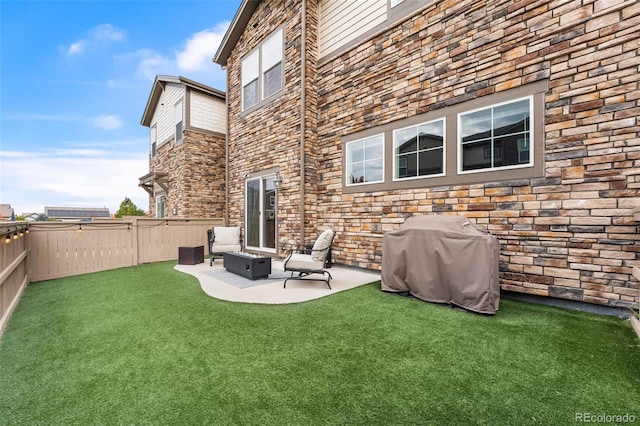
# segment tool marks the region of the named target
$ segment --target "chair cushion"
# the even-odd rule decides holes
[[[322,261],[320,262],[314,261],[312,256],[304,254],[297,253],[293,253],[285,262],[285,271],[289,270],[304,271],[312,271],[322,273],[323,271],[324,262]]]
[[[211,253],[219,253],[240,252],[242,247],[238,244],[228,245],[223,245],[219,244],[215,241],[212,245]]]
[[[329,248],[332,242],[334,233],[331,229],[327,229],[321,233],[315,242],[313,246],[313,250],[311,255],[314,261],[323,263],[327,256],[329,250],[321,250]]]
[[[214,243],[216,246],[221,245],[240,245],[240,227],[213,227],[214,239]]]

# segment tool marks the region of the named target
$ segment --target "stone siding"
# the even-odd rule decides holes
[[[221,135],[185,130],[183,142],[176,144],[173,139],[164,144],[158,149],[156,157],[150,160],[150,170],[167,174],[169,191],[166,195],[165,210],[165,217],[172,218],[223,218],[225,214],[225,137]],[[156,185],[155,190],[155,196],[150,197],[150,209],[152,217],[156,214],[155,197],[163,194],[162,189]],[[172,214],[172,208],[177,208],[177,215]]]
[[[337,232],[333,256],[338,263],[379,270],[383,232],[398,228],[410,215],[463,214],[498,237],[502,245],[500,271],[502,289],[620,307],[638,306],[638,281],[632,278],[632,267],[638,264],[640,245],[632,211],[640,206],[640,166],[640,71],[640,6],[637,2],[616,0],[557,2],[538,0],[482,2],[469,0],[436,2],[327,62],[318,62],[315,38],[317,33],[317,1],[307,0],[307,75],[305,131],[305,242],[312,242],[318,230],[330,227]],[[371,192],[343,193],[342,138],[354,133],[539,81],[549,82],[545,96],[544,141],[544,173],[539,177],[506,181],[469,184]],[[231,223],[244,226],[244,175],[279,168],[283,181],[279,195],[278,236],[297,242],[300,235],[300,1],[268,0],[259,4],[228,60],[229,140],[229,214]],[[283,25],[285,42],[285,90],[270,102],[245,114],[241,110],[240,60],[278,27]]]
[[[380,269],[382,233],[397,228],[408,216],[426,214],[463,214],[498,237],[502,243],[500,273],[502,289],[620,307],[637,306],[639,299],[638,282],[631,276],[640,248],[632,210],[640,205],[640,150],[639,123],[640,5],[634,2],[612,1],[575,1],[563,4],[549,1],[492,2],[446,1],[434,4],[407,20],[320,67],[318,74],[318,142],[322,159],[320,171],[324,193],[319,199],[318,226],[329,226],[337,231],[335,255],[340,263],[369,268]],[[534,82],[548,80],[545,125],[545,174],[539,178],[502,182],[382,192],[342,193],[342,153],[341,136]]]
[[[283,180],[278,202],[280,207],[277,218],[278,227],[276,242],[282,237],[294,242],[300,237],[300,127],[301,123],[300,54],[300,4],[280,1],[261,2],[246,27],[252,30],[244,32],[227,62],[228,83],[229,133],[228,163],[229,171],[229,220],[231,224],[244,227],[244,175],[258,174],[277,167]],[[241,93],[241,58],[261,43],[274,31],[282,26],[285,41],[284,54],[284,88],[281,94],[276,95],[265,105],[247,112],[242,112]],[[306,144],[314,150],[316,144]],[[316,200],[310,199],[314,207]]]

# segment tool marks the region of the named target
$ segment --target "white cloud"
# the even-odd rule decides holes
[[[148,172],[148,152],[138,152],[77,148],[79,149],[55,149],[37,152],[0,151],[0,186],[1,202],[11,204],[17,213],[28,212],[43,212],[45,206],[67,206],[108,207],[113,214],[125,197],[131,198],[138,207],[144,210],[148,210],[148,197],[146,192],[138,186],[139,178]],[[146,139],[126,142],[130,146],[147,146]]]
[[[126,38],[126,32],[123,30],[111,24],[101,24],[88,31],[89,36],[72,43],[66,48],[63,50],[69,55],[76,55],[85,52],[87,48],[101,44],[107,44],[114,42],[124,41]]]
[[[84,51],[86,45],[86,41],[82,40],[81,40],[70,45],[68,49],[67,50],[67,54],[69,55],[73,55],[81,53]]]
[[[167,71],[175,69],[175,65],[168,59],[161,54],[153,50],[147,49],[138,51],[140,59],[138,65],[137,74],[144,76],[149,80],[154,81],[157,74],[167,74]]]
[[[90,31],[94,40],[102,40],[121,41],[125,40],[126,36],[126,32],[125,31],[110,24],[101,24]]]
[[[115,115],[101,115],[95,118],[94,118],[93,122],[96,127],[108,130],[113,130],[121,127],[122,123],[121,119]]]
[[[218,24],[214,29],[205,30],[195,33],[191,38],[186,41],[183,50],[176,53],[176,61],[178,69],[189,71],[200,71],[211,68],[211,60],[215,54],[223,38],[230,23],[226,21]]]

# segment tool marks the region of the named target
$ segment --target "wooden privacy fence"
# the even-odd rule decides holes
[[[29,282],[29,277],[27,264],[28,252],[28,245],[27,222],[6,222],[0,224],[0,336],[10,315],[17,303],[24,289]]]
[[[136,217],[128,217],[121,220],[98,220],[90,222],[0,222],[0,326],[1,330],[26,285],[33,282],[130,266],[145,263],[177,259],[179,246],[203,246],[208,247],[207,230],[215,226],[224,226],[224,219],[155,219]]]

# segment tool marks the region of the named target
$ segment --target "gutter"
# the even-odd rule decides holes
[[[301,115],[300,158],[300,207],[300,232],[301,246],[305,246],[305,170],[306,166],[305,155],[306,112],[306,0],[302,0],[301,9],[301,93]]]

